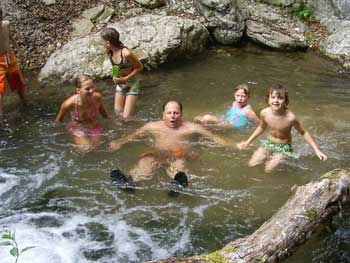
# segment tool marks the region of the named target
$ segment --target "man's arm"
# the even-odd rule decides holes
[[[295,120],[293,122],[293,127],[303,136],[305,140],[313,149],[318,158],[323,161],[327,160],[327,156],[319,150],[319,149],[316,143],[309,132],[306,130],[304,128],[297,119],[296,117]]]
[[[201,125],[194,124],[195,126],[195,133],[197,133],[204,137],[209,139],[215,143],[217,145],[223,146],[226,147],[236,147],[236,143],[232,141],[228,140],[216,135],[202,127]]]
[[[134,132],[126,136],[116,140],[112,140],[109,145],[110,146],[110,150],[113,151],[120,149],[123,145],[127,143],[145,135],[148,131],[148,126],[147,124],[142,127]]]

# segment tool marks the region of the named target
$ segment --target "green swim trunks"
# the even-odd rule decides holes
[[[280,153],[286,156],[291,157],[293,154],[292,144],[290,143],[278,143],[274,142],[269,139],[267,139],[262,145],[263,148],[273,154],[278,153]]]

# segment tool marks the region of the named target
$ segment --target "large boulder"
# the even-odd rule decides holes
[[[195,0],[196,7],[199,13],[203,15],[206,21],[206,27],[208,28],[216,42],[221,44],[228,45],[236,43],[240,40],[243,34],[244,30],[244,16],[240,10],[238,1],[234,0]]]
[[[350,20],[350,0],[308,0],[308,2],[311,7],[314,11],[315,14],[319,17],[325,17],[334,16],[340,19],[345,20]]]
[[[153,9],[163,6],[167,3],[166,2],[165,0],[133,0],[137,3],[146,8]]]
[[[334,59],[339,61],[344,67],[350,69],[350,21],[338,21],[337,27],[332,28],[331,33],[327,38],[320,46],[320,51],[327,56]]]
[[[143,15],[145,16],[132,18],[109,26],[116,28],[120,33],[122,42],[127,46],[132,49],[141,60],[146,68],[155,68],[164,62],[178,58],[185,55],[200,53],[205,50],[209,40],[209,33],[203,25],[193,20],[170,16]],[[81,73],[86,73],[95,78],[103,78],[110,75],[111,66],[109,61],[101,44],[100,33],[93,35],[76,39],[68,43],[51,55],[39,75],[39,81],[46,82],[53,79],[57,79],[63,81],[69,80]]]
[[[308,47],[304,36],[305,30],[305,25],[300,20],[283,9],[261,3],[255,3],[253,4],[247,4],[246,9],[248,10],[249,16],[246,22],[246,33],[249,38],[258,43],[272,48],[284,50],[294,50]]]

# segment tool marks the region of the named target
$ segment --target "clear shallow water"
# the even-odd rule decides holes
[[[47,89],[37,87],[29,75],[31,104],[30,109],[19,107],[15,95],[7,96],[8,119],[6,129],[0,130],[0,231],[15,230],[19,247],[37,246],[20,257],[21,262],[141,262],[173,256],[187,256],[215,251],[234,239],[250,234],[277,211],[290,196],[290,188],[294,185],[301,185],[334,168],[348,167],[350,152],[349,148],[350,122],[348,107],[350,100],[349,79],[338,74],[339,69],[335,64],[312,53],[280,53],[249,46],[239,49],[212,50],[200,58],[182,60],[155,72],[143,74],[144,92],[138,105],[138,121],[128,126],[115,126],[104,122],[105,132],[104,141],[97,151],[83,155],[76,152],[66,131],[64,125],[54,126],[52,122],[61,102],[72,93],[73,87],[68,85]],[[274,173],[265,174],[262,167],[248,168],[246,164],[254,149],[239,152],[220,148],[208,148],[199,142],[192,142],[198,157],[189,163],[191,184],[188,193],[172,199],[166,195],[166,188],[170,179],[161,168],[151,180],[139,183],[140,189],[133,193],[118,190],[110,183],[109,173],[115,166],[127,171],[132,168],[141,153],[148,149],[151,144],[148,140],[130,143],[114,154],[107,151],[109,140],[126,134],[141,126],[145,121],[159,119],[161,112],[161,106],[166,99],[175,98],[183,101],[185,119],[191,120],[196,115],[209,112],[220,115],[232,101],[233,86],[243,82],[249,82],[252,92],[250,103],[257,113],[266,106],[264,100],[267,88],[273,83],[280,82],[288,85],[290,96],[290,109],[295,112],[304,126],[311,132],[321,148],[330,157],[326,163],[321,163],[300,135],[295,134],[293,143],[296,156]],[[289,259],[288,263],[307,262],[350,262],[349,215],[336,218],[334,233],[319,232]],[[98,90],[102,92],[107,106],[111,114],[114,95],[111,80],[95,82]],[[239,141],[248,137],[252,129],[234,131],[213,131],[218,134]],[[7,250],[0,248],[1,262],[14,262]]]

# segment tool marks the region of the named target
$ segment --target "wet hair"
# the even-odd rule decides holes
[[[240,84],[236,86],[234,90],[234,94],[235,93],[239,90],[243,90],[246,96],[247,94],[248,98],[250,96],[250,92],[249,88],[247,84]]]
[[[168,103],[173,102],[177,103],[180,109],[181,114],[183,109],[182,103],[178,102],[180,101],[174,100],[170,100],[166,102],[162,105],[163,113],[165,110],[165,108]]]
[[[285,98],[285,102],[284,109],[287,109],[289,102],[288,90],[286,86],[281,84],[273,84],[269,89],[266,96],[266,102],[268,103],[270,95],[274,92],[277,92],[278,96],[284,97]]]
[[[114,46],[118,48],[122,48],[125,47],[123,43],[120,40],[120,35],[118,31],[114,28],[106,28],[102,30],[101,35],[102,39],[106,41],[108,41]]]
[[[84,81],[91,80],[90,76],[89,76],[86,74],[83,74],[79,75],[79,76],[75,78],[74,82],[75,86],[76,89],[81,88],[82,84]]]

